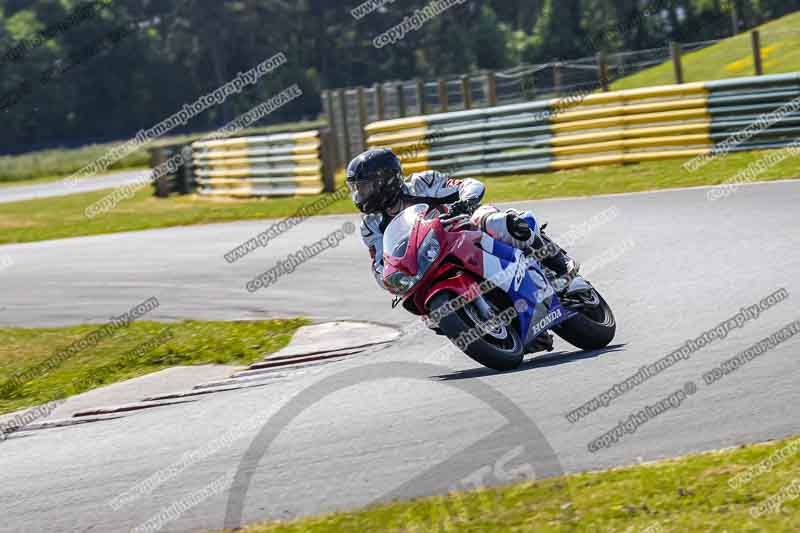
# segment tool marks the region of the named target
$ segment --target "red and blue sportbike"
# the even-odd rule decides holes
[[[535,253],[527,253],[492,238],[471,223],[467,216],[449,217],[445,207],[417,203],[397,215],[384,232],[384,283],[408,311],[432,321],[435,329],[446,336],[471,358],[490,368],[501,371],[515,369],[520,365],[525,354],[541,350],[543,337],[550,338],[549,330],[576,347],[586,350],[602,349],[614,339],[616,324],[610,307],[594,287],[582,277],[575,275],[568,279],[560,278],[540,264]]]

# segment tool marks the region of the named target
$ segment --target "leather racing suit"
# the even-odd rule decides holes
[[[425,171],[407,176],[398,204],[388,213],[375,213],[362,216],[361,231],[362,238],[372,258],[372,272],[379,286],[384,289],[383,276],[383,234],[394,216],[411,205],[425,203],[432,205],[449,205],[459,201],[471,200],[477,203],[484,197],[485,187],[480,181],[468,178],[462,179],[451,178],[436,171]],[[470,218],[472,222],[493,238],[520,249],[524,249],[531,246],[539,233],[539,228],[532,214],[511,209],[503,211],[493,206],[485,205],[476,209]],[[507,223],[507,219],[510,212],[526,220],[532,229],[532,236],[526,241],[517,240],[511,235]]]

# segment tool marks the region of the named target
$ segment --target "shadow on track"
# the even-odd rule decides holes
[[[593,358],[610,353],[622,351],[626,344],[615,344],[599,350],[570,352],[560,351],[537,356],[530,359],[526,360],[516,369],[504,372],[499,372],[485,367],[481,367],[458,371],[448,374],[433,376],[433,379],[444,381],[479,378],[492,375],[516,373],[544,367],[556,366]]]

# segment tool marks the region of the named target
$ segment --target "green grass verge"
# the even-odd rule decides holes
[[[104,155],[119,143],[107,143],[90,145],[73,149],[59,149],[43,150],[19,155],[7,156],[0,156],[0,185],[26,184],[34,181],[38,183],[57,180],[76,172],[88,164]],[[147,168],[149,164],[149,153],[145,150],[139,150],[120,160],[109,167],[109,171],[140,168]]]
[[[594,473],[588,473],[477,491],[389,504],[349,513],[341,513],[288,522],[256,525],[243,529],[243,533],[394,532],[425,532],[429,531],[462,532],[640,532],[645,531],[669,533],[702,532],[800,532],[800,500],[785,501],[782,511],[758,518],[751,517],[750,509],[789,486],[800,477],[800,454],[796,454],[737,490],[727,485],[732,476],[744,471],[786,446],[789,440],[731,450],[701,454],[645,465]]]
[[[750,33],[744,32],[738,35],[696,52],[688,53],[683,56],[684,77],[686,82],[707,81],[755,75]],[[765,24],[758,28],[761,32],[762,57],[765,74],[776,74],[800,71],[800,12],[796,12]],[[659,65],[624,78],[612,84],[611,90],[631,89],[642,87],[675,84],[675,79],[672,61],[667,61]]]
[[[24,182],[28,180],[51,181],[70,175],[104,155],[120,143],[106,143],[89,145],[80,148],[43,150],[14,156],[0,156],[0,185],[7,183]],[[187,143],[204,137],[209,133],[195,133],[197,134],[166,136],[133,153],[110,166],[108,170],[147,168],[150,162],[147,148],[168,144]],[[299,131],[318,128],[325,122],[317,121],[309,121],[274,125],[244,130],[240,135],[250,135],[288,131]]]
[[[152,189],[146,188],[108,213],[87,220],[83,214],[85,207],[109,193],[104,191],[4,204],[0,210],[0,244],[29,242],[42,240],[176,226],[250,219],[279,218],[293,214],[297,209],[314,201],[316,197],[257,199],[213,199],[196,196],[173,196],[166,200],[152,197]],[[701,170],[690,174],[682,168],[683,160],[651,162],[634,165],[597,167],[552,173],[492,178],[486,178],[487,192],[485,202],[496,202],[615,193],[690,186],[718,184],[731,178],[741,169],[763,157],[764,151],[733,154],[710,163]],[[761,181],[799,177],[796,167],[791,160],[785,160],[758,177]],[[321,214],[354,213],[355,209],[346,198],[329,205]]]
[[[163,323],[147,321],[133,322],[127,327],[117,330],[113,336],[65,360],[62,364],[11,392],[2,387],[7,379],[21,371],[35,367],[50,359],[58,349],[64,348],[102,326],[88,325],[53,328],[0,328],[0,414],[62,398],[173,366],[205,364],[250,364],[286,346],[297,329],[309,322],[304,319],[223,322],[215,321],[187,321],[172,323]]]

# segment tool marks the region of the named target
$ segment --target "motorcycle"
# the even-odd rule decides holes
[[[474,225],[466,215],[451,217],[445,207],[416,204],[399,213],[386,228],[383,239],[384,261],[383,281],[386,287],[396,298],[393,307],[401,303],[406,310],[427,320],[437,332],[445,335],[467,355],[479,363],[494,370],[505,371],[519,367],[525,354],[541,350],[541,336],[550,331],[582,350],[600,349],[610,344],[615,335],[616,325],[612,310],[597,290],[585,279],[576,275],[569,279],[559,278],[538,261],[535,253],[525,252],[492,238]]]

